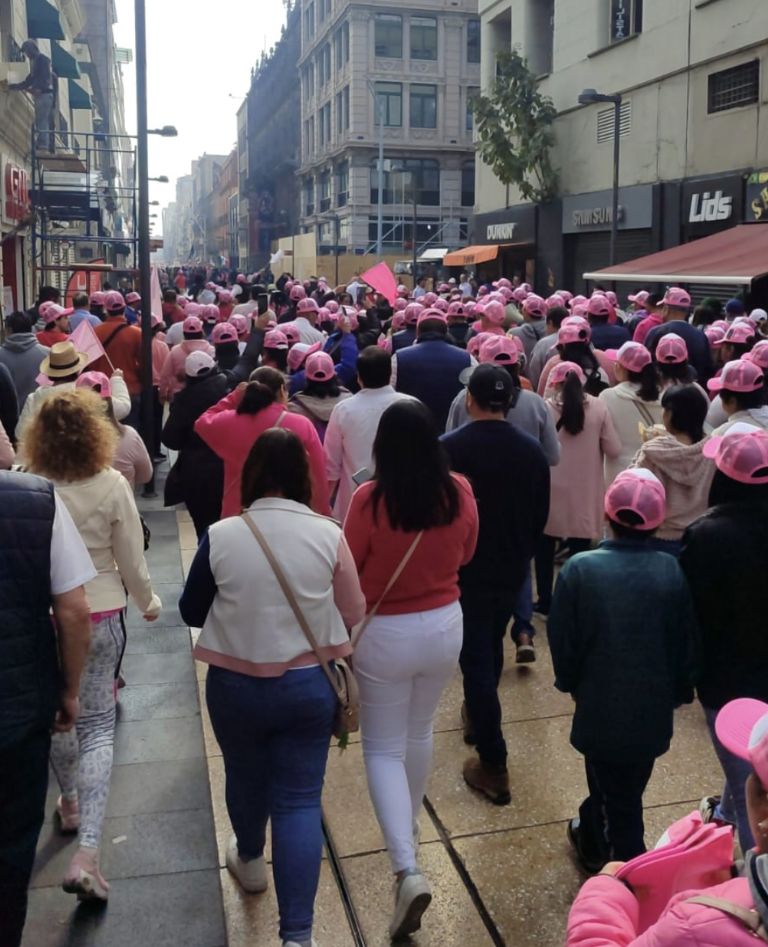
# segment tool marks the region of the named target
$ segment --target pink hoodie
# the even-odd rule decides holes
[[[176,393],[184,387],[185,381],[185,364],[187,356],[195,351],[203,351],[215,358],[215,350],[206,340],[202,339],[187,340],[172,348],[168,357],[161,371],[159,383],[159,391],[161,400],[170,401]]]
[[[746,908],[753,909],[753,901],[746,878],[736,878],[703,891],[686,891],[674,897],[658,921],[644,933],[638,936],[638,906],[635,897],[623,883],[609,876],[597,875],[584,884],[572,906],[568,920],[566,947],[752,947],[759,942],[741,922],[715,908],[697,904],[685,903],[688,898],[703,894],[724,899]]]
[[[237,389],[207,410],[196,422],[194,428],[201,439],[224,461],[224,490],[221,517],[240,515],[241,509],[241,481],[242,469],[253,444],[263,432],[275,426],[283,414],[279,426],[294,432],[304,444],[308,457],[312,482],[312,510],[323,515],[330,515],[330,508],[324,451],[314,426],[306,417],[288,412],[288,405],[275,403],[253,415],[236,413],[236,408],[243,396]]]

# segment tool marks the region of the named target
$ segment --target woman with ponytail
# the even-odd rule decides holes
[[[589,322],[581,316],[570,316],[563,320],[557,335],[556,354],[551,357],[544,367],[539,378],[538,393],[544,397],[549,396],[550,373],[561,362],[572,362],[580,367],[585,377],[584,389],[588,394],[596,396],[607,387],[615,383],[613,364],[604,352],[594,349],[591,343],[591,328]]]
[[[312,485],[311,507],[318,513],[330,514],[324,453],[314,425],[306,418],[288,411],[284,376],[273,367],[261,367],[252,373],[249,381],[241,383],[235,390],[205,412],[195,423],[195,432],[224,462],[224,480],[221,517],[240,515],[241,476],[243,467],[252,446],[263,432],[272,428],[283,428],[293,431],[304,445],[309,462]]]
[[[615,459],[621,453],[622,444],[615,430],[605,402],[585,392],[586,375],[580,366],[573,362],[563,361],[554,366],[549,376],[547,406],[557,429],[561,449],[559,465],[551,468],[551,486],[549,518],[535,558],[535,565],[538,599],[535,610],[548,615],[551,601],[554,566],[555,547],[558,539],[567,539],[571,554],[587,550],[593,541],[602,536],[604,493],[603,467],[605,458]]]
[[[662,424],[662,408],[659,400],[660,390],[658,377],[650,352],[641,343],[625,342],[618,350],[610,350],[605,353],[615,364],[614,370],[618,385],[600,392],[599,398],[607,407],[617,434],[622,444],[622,449],[618,457],[605,460],[605,483],[608,487],[618,474],[629,467],[643,440],[642,430]]]

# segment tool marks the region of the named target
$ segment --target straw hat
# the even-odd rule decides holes
[[[76,351],[73,341],[55,343],[51,348],[49,354],[41,363],[40,372],[51,378],[61,378],[80,373],[88,363],[88,355]]]

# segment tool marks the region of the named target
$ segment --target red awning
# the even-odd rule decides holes
[[[597,271],[583,274],[584,279],[606,282],[661,283],[704,283],[729,285],[749,285],[754,279],[768,274],[768,224],[742,224],[720,233]]]
[[[499,250],[499,244],[485,245],[471,246],[448,253],[443,260],[443,265],[447,267],[462,266],[468,266],[493,260],[497,258]]]

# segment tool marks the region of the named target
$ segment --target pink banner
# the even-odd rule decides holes
[[[364,273],[360,275],[360,280],[366,283],[382,295],[394,306],[397,296],[397,281],[391,269],[385,262],[381,262]]]

